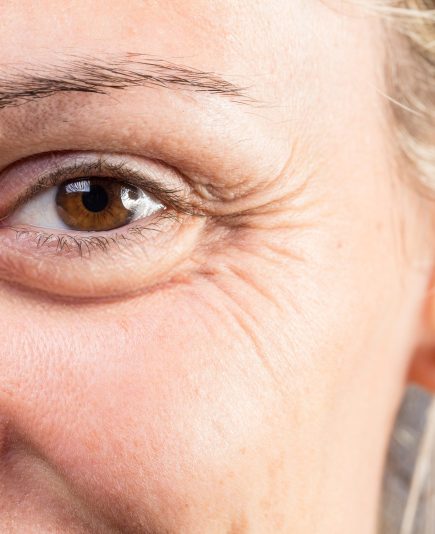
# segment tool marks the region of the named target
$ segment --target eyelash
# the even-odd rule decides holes
[[[87,257],[96,251],[108,253],[113,246],[120,246],[134,240],[145,239],[144,232],[161,231],[161,223],[165,220],[170,220],[181,225],[182,219],[181,215],[206,216],[198,204],[195,208],[182,197],[182,190],[165,188],[156,181],[128,167],[128,162],[112,163],[102,156],[93,162],[76,162],[58,169],[42,177],[25,191],[15,202],[9,211],[12,213],[36,195],[52,187],[56,187],[68,180],[79,179],[84,176],[94,175],[109,179],[122,181],[138,187],[152,195],[164,205],[165,209],[153,216],[149,224],[131,223],[122,231],[99,232],[92,235],[82,235],[78,232],[70,233],[62,231],[62,233],[46,232],[40,229],[34,229],[26,227],[2,226],[15,232],[16,239],[29,239],[38,249],[49,248],[58,255],[74,253],[81,257]]]
[[[56,254],[71,253],[77,252],[80,257],[89,257],[93,251],[98,251],[107,253],[113,246],[119,246],[133,240],[134,238],[145,239],[144,232],[156,231],[158,232],[162,231],[158,226],[163,219],[170,219],[177,223],[181,223],[181,217],[175,213],[167,213],[163,212],[155,216],[153,221],[148,225],[129,225],[124,232],[111,232],[110,236],[101,235],[81,236],[79,233],[71,234],[65,232],[58,234],[18,227],[7,227],[14,231],[17,239],[28,239],[35,244],[38,249],[46,247],[52,249]]]
[[[78,179],[84,176],[94,176],[127,182],[140,188],[154,196],[165,205],[182,213],[193,215],[198,215],[203,214],[200,206],[195,208],[185,201],[181,196],[182,190],[178,189],[169,189],[164,187],[155,180],[144,175],[128,167],[127,161],[115,164],[100,156],[96,161],[74,163],[57,169],[48,174],[41,177],[37,182],[27,189],[23,195],[19,196],[11,209],[12,212],[39,193],[51,187],[57,186],[69,180]]]

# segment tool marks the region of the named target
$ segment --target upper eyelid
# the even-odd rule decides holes
[[[201,207],[201,201],[188,199],[186,193],[183,189],[167,188],[149,173],[138,171],[129,166],[127,161],[117,162],[111,162],[107,157],[101,156],[97,159],[92,161],[74,160],[70,163],[59,166],[53,170],[42,174],[38,180],[17,197],[12,206],[7,209],[10,214],[39,193],[49,188],[54,187],[66,181],[94,175],[99,177],[127,182],[140,188],[152,195],[166,206],[184,214],[199,216],[206,216],[205,210]]]

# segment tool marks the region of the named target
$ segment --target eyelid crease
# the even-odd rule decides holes
[[[193,202],[186,200],[182,189],[169,188],[165,187],[150,175],[152,173],[140,172],[131,168],[126,161],[115,163],[101,155],[97,160],[91,161],[76,160],[42,175],[39,179],[16,198],[12,205],[8,207],[6,216],[0,217],[0,221],[6,219],[16,210],[39,193],[45,190],[71,180],[95,176],[105,179],[122,181],[138,187],[153,196],[167,207],[184,214],[196,216],[206,216],[207,214],[201,205],[200,201]]]

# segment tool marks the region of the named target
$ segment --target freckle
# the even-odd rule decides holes
[[[249,522],[245,513],[237,518],[232,521],[230,528],[228,531],[228,534],[240,534],[248,532],[248,530],[250,530],[249,526]]]
[[[269,510],[271,508],[272,504],[270,499],[266,498],[264,499],[262,499],[259,504],[263,511]]]
[[[84,445],[89,453],[93,453],[98,452],[101,448],[101,442],[99,436],[95,434],[97,433],[91,433],[84,442]]]
[[[243,455],[247,454],[246,453],[246,447],[242,447],[240,450],[240,453]]]
[[[131,27],[126,28],[125,32],[127,37],[132,37],[136,35],[137,35],[137,29],[135,27],[131,26]]]
[[[124,332],[128,333],[129,331],[129,326],[128,321],[122,319],[118,321],[118,325]]]

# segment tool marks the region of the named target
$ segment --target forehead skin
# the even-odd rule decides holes
[[[151,155],[178,167],[214,190],[246,192],[237,199],[239,209],[247,209],[245,224],[222,234],[202,235],[190,262],[185,267],[183,280],[131,298],[107,302],[72,303],[20,289],[3,280],[0,284],[0,421],[4,422],[0,437],[1,464],[0,479],[0,531],[200,533],[289,532],[296,534],[335,532],[369,533],[373,527],[383,451],[397,400],[424,278],[410,277],[402,267],[394,208],[400,195],[392,183],[382,101],[376,89],[382,90],[380,32],[375,20],[332,9],[315,0],[261,2],[207,1],[101,1],[84,2],[1,2],[0,69],[62,62],[65,55],[147,54],[220,75],[247,88],[254,104],[238,104],[221,98],[162,88],[138,88],[119,92],[113,98],[100,95],[64,95],[0,112],[0,165],[5,166],[32,153],[69,149],[119,151]],[[393,333],[390,324],[410,326]]]

